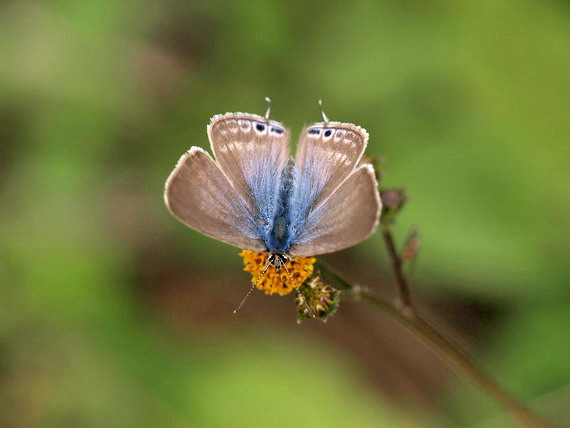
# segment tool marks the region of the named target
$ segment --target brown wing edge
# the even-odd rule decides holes
[[[336,252],[353,246],[371,237],[379,226],[382,207],[382,203],[378,188],[378,182],[375,174],[374,167],[370,164],[364,164],[354,169],[352,173],[343,182],[320,206],[323,207],[345,182],[349,180],[352,175],[357,173],[362,170],[366,170],[366,174],[370,179],[372,184],[370,190],[372,190],[370,195],[374,200],[376,207],[374,215],[374,221],[372,222],[368,232],[363,235],[353,242],[349,242],[348,244],[330,248],[322,251],[314,250],[308,248],[303,252],[303,247],[310,247],[306,244],[298,244],[298,247],[301,247],[301,251],[295,251],[295,246],[293,246],[293,251],[291,251],[291,255],[297,257],[303,257],[314,256]]]
[[[231,242],[226,239],[222,239],[214,234],[200,230],[195,227],[190,225],[187,221],[177,214],[171,205],[169,198],[169,190],[173,181],[179,174],[181,169],[186,165],[186,161],[197,155],[204,155],[214,164],[221,176],[228,181],[228,186],[232,186],[214,160],[206,150],[196,146],[192,146],[189,150],[180,157],[173,170],[169,175],[165,183],[163,197],[168,211],[178,220],[185,225],[209,237],[236,247],[261,252],[265,251],[265,247],[261,240],[262,239],[257,240],[244,236],[242,242]]]

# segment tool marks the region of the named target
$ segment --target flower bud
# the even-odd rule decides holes
[[[295,299],[298,313],[298,322],[311,318],[316,318],[324,321],[334,313],[339,305],[340,295],[340,291],[334,288],[323,280],[319,271],[317,271],[302,284]]]
[[[411,274],[415,264],[420,247],[420,237],[419,233],[417,229],[412,229],[409,233],[407,237],[400,256],[402,261],[402,269],[407,275]]]
[[[396,214],[401,210],[405,203],[407,199],[403,189],[384,189],[380,191],[380,194],[383,206],[382,209],[382,218],[385,220],[391,220],[395,214]]]

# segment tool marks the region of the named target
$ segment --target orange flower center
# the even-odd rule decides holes
[[[305,280],[313,273],[313,265],[317,259],[310,257],[290,257],[284,267],[278,273],[274,265],[270,265],[260,280],[258,281],[260,275],[267,262],[269,256],[268,252],[260,253],[248,250],[244,250],[239,254],[244,260],[244,270],[252,274],[251,284],[257,284],[257,288],[270,295],[276,293],[280,295],[285,295],[302,285]]]

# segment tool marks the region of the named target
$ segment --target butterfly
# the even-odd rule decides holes
[[[164,195],[166,204],[171,213],[186,225],[210,237],[243,249],[269,254],[268,261],[278,271],[293,257],[308,257],[334,252],[350,247],[370,236],[378,226],[381,206],[377,182],[373,168],[370,164],[358,165],[368,142],[368,133],[362,128],[353,124],[329,121],[321,108],[323,121],[309,125],[302,131],[295,158],[289,155],[290,132],[282,123],[269,119],[270,105],[265,116],[246,113],[228,113],[214,116],[206,129],[214,158],[201,148],[195,146],[182,156],[166,182]]]

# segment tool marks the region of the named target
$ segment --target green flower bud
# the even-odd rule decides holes
[[[295,299],[298,315],[298,323],[306,319],[315,318],[324,321],[334,313],[339,305],[340,295],[340,291],[334,288],[323,280],[318,270],[302,284]]]

